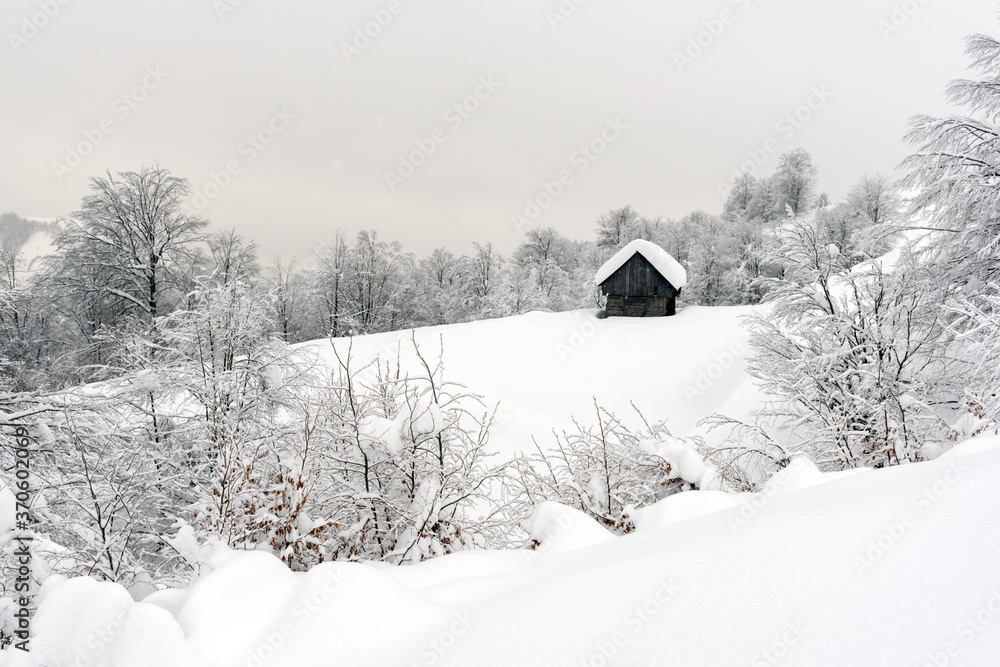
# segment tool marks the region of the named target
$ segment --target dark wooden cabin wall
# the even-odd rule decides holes
[[[646,258],[637,252],[620,268],[601,284],[602,293],[610,296],[653,297],[671,298],[675,296],[675,291],[671,283],[664,278]]]

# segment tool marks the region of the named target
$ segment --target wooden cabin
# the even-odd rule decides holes
[[[673,316],[676,311],[676,300],[687,281],[686,270],[671,255],[657,245],[645,240],[635,240],[625,246],[602,266],[595,276],[595,282],[606,299],[606,315],[611,316],[644,317]]]

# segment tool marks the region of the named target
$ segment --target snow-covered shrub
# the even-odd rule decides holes
[[[273,480],[264,495],[268,502],[263,509],[259,523],[260,527],[266,534],[266,543],[282,561],[294,570],[305,571],[312,565],[325,561],[322,544],[333,521],[313,519],[308,512],[310,505],[310,488],[308,476],[295,464],[282,463],[278,466]]]
[[[186,452],[185,464],[192,478],[194,497],[192,524],[202,536],[215,535],[230,547],[255,548],[275,526],[264,527],[262,517],[268,516],[275,497],[268,490],[280,474],[275,443],[285,426],[276,419],[277,410],[286,399],[287,389],[282,383],[282,365],[291,365],[285,344],[269,337],[270,322],[265,295],[238,281],[219,286],[206,280],[187,298],[191,308],[173,313],[162,326],[163,350],[158,357],[159,371],[166,379],[170,398],[174,404],[175,439]]]
[[[503,471],[488,467],[486,448],[492,419],[481,399],[461,385],[444,380],[442,360],[432,366],[414,341],[412,345],[423,372],[405,377],[384,360],[362,368],[354,368],[350,347],[342,352],[333,346],[341,369],[327,395],[326,442],[320,446],[321,483],[315,494],[318,511],[335,522],[325,546],[332,558],[350,560],[382,560],[395,563],[416,561],[476,546],[499,543],[503,533],[500,516],[488,491]]]
[[[536,444],[537,453],[516,458],[504,489],[509,502],[516,506],[515,513],[523,521],[533,514],[535,507],[545,501],[553,501],[584,512],[615,533],[624,534],[635,529],[630,514],[633,509],[645,506],[672,494],[685,490],[702,488],[712,484],[716,478],[715,471],[705,463],[698,450],[700,442],[680,440],[671,436],[663,421],[651,425],[643,419],[644,427],[637,430],[626,425],[609,410],[598,405],[595,399],[596,424],[584,425],[574,419],[575,431],[556,433],[555,447],[545,450]]]
[[[964,401],[965,411],[956,427],[964,438],[1000,428],[1000,365],[997,361],[1000,357],[1000,284],[992,283],[980,289],[977,297],[967,297],[957,301],[950,309],[958,318],[953,324],[959,343],[963,345],[964,357],[970,361],[966,369],[967,394]]]
[[[701,422],[712,429],[719,428],[729,429],[729,440],[724,444],[713,448],[706,454],[706,460],[715,468],[722,483],[726,487],[738,492],[759,492],[772,475],[788,465],[791,455],[766,427],[757,423],[746,423],[716,414]]]
[[[933,273],[915,261],[903,248],[893,267],[883,267],[883,260],[877,258],[852,268],[836,246],[826,244],[814,224],[799,220],[788,223],[776,260],[785,268],[783,278],[767,280],[772,286],[767,299],[768,306],[749,318],[753,354],[746,368],[773,401],[756,415],[760,423],[774,422],[790,432],[789,451],[807,453],[823,468],[879,467],[921,460],[923,446],[953,441],[955,436],[935,410],[946,400],[954,375],[940,310],[941,291]]]
[[[37,584],[51,571],[67,575],[84,575],[117,582],[129,587],[138,582],[149,581],[153,573],[167,575],[173,570],[159,537],[162,516],[180,509],[171,504],[169,486],[180,481],[165,451],[152,445],[141,425],[137,427],[131,410],[111,397],[80,393],[59,396],[63,403],[60,408],[53,397],[47,402],[36,399],[30,410],[17,418],[29,434],[31,507],[28,525],[35,535]],[[5,446],[1,458],[6,459],[11,453]]]

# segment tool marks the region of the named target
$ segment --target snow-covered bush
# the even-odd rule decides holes
[[[167,450],[154,445],[126,402],[117,401],[118,395],[103,396],[83,391],[34,401],[31,409],[15,417],[29,434],[31,506],[28,525],[35,535],[37,584],[51,571],[67,575],[83,575],[118,582],[128,587],[158,578],[168,579],[174,570],[160,537],[181,507],[173,501],[173,488],[182,485],[184,476],[173,466]],[[11,453],[5,447],[1,458],[6,459]]]
[[[192,524],[201,536],[216,535],[223,543],[236,548],[257,548],[276,527],[273,505],[281,502],[271,487],[282,482],[284,473],[278,464],[277,440],[287,425],[277,418],[277,412],[288,399],[288,389],[283,381],[285,366],[294,374],[286,346],[269,335],[270,323],[266,296],[238,280],[221,285],[199,280],[199,287],[188,298],[191,308],[173,313],[163,325],[163,351],[159,356],[159,371],[164,377],[174,409],[174,439],[184,451],[193,486],[194,499]]]
[[[673,437],[663,422],[650,424],[643,419],[644,426],[640,429],[631,428],[609,410],[598,405],[595,399],[596,424],[586,425],[574,420],[575,431],[556,433],[555,447],[546,451],[536,444],[537,453],[516,458],[505,487],[506,498],[514,505],[514,514],[524,521],[534,513],[536,507],[545,501],[554,501],[585,513],[613,532],[621,534],[630,532],[635,528],[629,513],[679,491],[708,487],[717,479],[713,468],[706,465],[699,451],[699,441],[683,441]]]
[[[963,437],[971,437],[987,431],[996,431],[1000,426],[1000,366],[997,362],[1000,357],[1000,284],[992,283],[980,289],[978,297],[960,299],[950,308],[958,318],[953,324],[959,343],[964,346],[964,357],[970,361],[966,369],[967,394],[964,401],[966,409],[958,425]]]
[[[821,234],[811,222],[797,220],[787,224],[776,260],[785,270],[782,279],[772,279],[766,307],[749,319],[753,351],[747,369],[774,401],[756,415],[762,423],[774,422],[790,431],[790,451],[807,453],[823,468],[877,467],[921,460],[923,446],[953,441],[955,436],[935,410],[948,399],[950,384],[955,378],[940,310],[941,291],[933,273],[915,261],[903,247],[893,267],[884,267],[880,258],[852,267],[835,245],[825,244]]]
[[[416,561],[472,547],[500,543],[503,533],[500,514],[488,492],[504,471],[487,466],[487,446],[492,418],[481,399],[458,384],[444,380],[442,360],[432,366],[414,340],[413,348],[423,372],[407,376],[385,359],[355,369],[349,342],[343,351],[333,342],[340,370],[326,393],[325,412],[315,456],[320,481],[314,495],[318,512],[334,522],[323,548],[330,558],[348,560],[382,560],[396,563]]]

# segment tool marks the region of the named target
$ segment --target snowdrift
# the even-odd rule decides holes
[[[12,667],[88,665],[151,666],[487,665],[992,665],[1000,654],[1000,486],[1000,437],[976,439],[955,448],[939,460],[882,470],[822,475],[807,459],[798,458],[759,494],[723,497],[716,493],[695,492],[669,497],[649,510],[637,534],[611,538],[571,509],[545,504],[530,527],[543,543],[538,551],[467,552],[408,567],[331,563],[293,574],[268,554],[217,551],[208,572],[186,590],[158,592],[136,603],[116,584],[54,578],[46,582],[34,626],[33,652],[5,651],[0,661]]]
[[[598,309],[556,313],[535,312],[520,316],[334,340],[338,353],[345,358],[350,347],[353,367],[360,368],[378,356],[395,362],[398,353],[404,371],[420,372],[410,339],[414,335],[423,355],[433,362],[443,350],[446,380],[462,383],[493,407],[499,404],[496,423],[491,432],[490,448],[506,459],[519,451],[534,450],[533,437],[544,448],[553,442],[552,431],[571,427],[574,417],[582,423],[594,422],[594,399],[628,423],[640,424],[632,402],[650,422],[665,419],[675,437],[704,433],[696,424],[717,411],[742,420],[765,400],[744,370],[744,361],[749,349],[741,318],[754,311],[752,307],[683,307],[675,317],[598,319]],[[338,363],[328,339],[296,345],[302,356],[314,355],[333,369]]]

